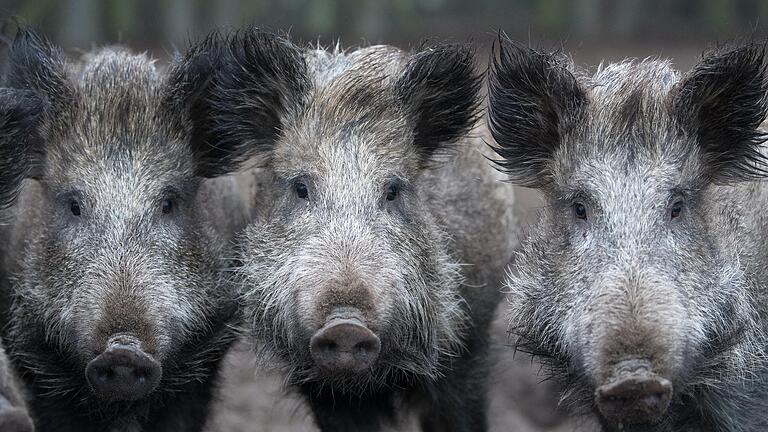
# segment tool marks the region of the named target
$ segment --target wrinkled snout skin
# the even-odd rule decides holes
[[[231,154],[209,154],[223,149],[200,146],[189,136],[194,120],[188,117],[186,92],[193,83],[194,63],[207,67],[207,63],[180,59],[161,75],[150,58],[118,48],[96,50],[77,63],[68,61],[58,49],[34,33],[22,30],[13,45],[8,87],[45,95],[47,104],[31,131],[30,169],[15,206],[9,211],[9,223],[0,228],[0,238],[6,246],[1,273],[14,276],[3,281],[14,297],[6,339],[10,356],[32,394],[31,411],[45,414],[34,419],[38,431],[198,431],[203,427],[219,363],[235,337],[233,327],[238,321],[236,299],[224,275],[228,244],[246,221],[236,183],[227,177],[214,178],[235,169],[225,164]]]
[[[141,342],[134,337],[127,335],[118,335],[108,340],[105,351],[89,362],[86,368],[86,376],[88,383],[100,399],[108,401],[125,401],[140,400],[154,391],[157,387],[162,376],[162,365],[141,348]]]
[[[318,367],[328,373],[360,373],[371,367],[377,359],[381,349],[381,343],[379,337],[374,334],[363,321],[361,313],[355,309],[342,308],[331,313],[326,319],[325,325],[315,332],[310,341],[310,350],[313,358]]]
[[[642,360],[627,360],[617,364],[614,369],[614,373],[607,383],[597,388],[595,397],[598,408],[603,416],[610,421],[627,425],[650,423],[657,423],[664,418],[669,407],[673,393],[673,387],[670,381],[654,373],[650,363]]]
[[[672,259],[663,264],[647,265],[641,270],[632,268],[624,270],[612,279],[609,272],[603,272],[599,282],[589,288],[597,294],[583,304],[575,302],[578,309],[568,313],[565,324],[576,334],[578,342],[574,349],[586,369],[592,371],[596,386],[594,401],[600,413],[609,420],[626,424],[643,423],[657,423],[666,417],[674,390],[673,382],[686,375],[687,345],[699,343],[703,331],[692,326],[703,319],[703,311],[685,307],[695,298],[680,298],[680,287],[656,282],[669,265],[685,265],[682,259],[679,263]]]
[[[763,175],[762,133],[758,128],[766,115],[766,82],[763,45],[747,45],[710,53],[690,72],[681,75],[666,61],[627,61],[602,67],[590,78],[560,55],[537,52],[502,39],[491,69],[489,81],[489,123],[500,159],[499,166],[513,183],[540,189],[547,203],[515,258],[508,281],[511,325],[519,349],[536,355],[563,387],[563,402],[578,414],[593,413],[605,431],[750,431],[768,429],[768,397],[765,335],[767,327],[765,294],[768,226],[764,213],[768,192],[764,182],[752,182]]]

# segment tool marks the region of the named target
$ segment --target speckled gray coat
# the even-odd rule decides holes
[[[246,220],[231,179],[206,180],[236,169],[242,155],[192,139],[193,104],[211,64],[201,58],[181,58],[163,75],[146,55],[133,54],[122,48],[105,48],[86,55],[80,63],[67,60],[58,48],[28,30],[22,30],[12,46],[8,88],[34,94],[45,103],[30,127],[27,180],[7,225],[0,229],[0,241],[6,249],[2,261],[3,285],[13,300],[6,336],[7,348],[32,396],[30,405],[39,431],[194,431],[202,428],[220,360],[235,337],[232,327],[238,316],[230,285],[226,281],[226,249],[234,231]],[[157,389],[141,400],[105,403],[89,389],[84,370],[89,361],[104,350],[108,339],[116,334],[128,334],[140,341],[141,348],[162,364],[162,377]]]
[[[420,414],[425,431],[485,431],[485,392],[487,377],[488,327],[500,297],[500,281],[517,240],[513,191],[487,163],[484,129],[471,130],[477,117],[479,81],[470,51],[464,46],[440,45],[408,53],[389,46],[373,46],[349,51],[301,48],[284,39],[256,30],[250,30],[207,43],[222,49],[222,63],[211,85],[211,121],[205,128],[219,143],[244,142],[259,149],[251,186],[254,220],[241,238],[239,275],[247,328],[255,340],[262,366],[276,367],[286,372],[286,382],[305,395],[322,430],[369,430],[412,411]],[[330,375],[318,369],[309,353],[309,337],[322,326],[327,313],[340,306],[358,309],[381,340],[382,352],[371,368],[358,374]]]
[[[516,261],[508,281],[511,327],[520,338],[520,348],[539,357],[562,384],[564,403],[578,413],[593,413],[609,431],[755,431],[768,429],[767,282],[768,189],[762,179],[766,173],[766,160],[761,153],[765,137],[759,127],[766,117],[767,86],[764,45],[755,44],[726,48],[706,55],[692,71],[682,75],[666,60],[626,61],[602,67],[593,75],[578,70],[563,56],[538,52],[505,40],[493,64],[490,81],[490,122],[502,161],[500,167],[514,182],[541,189],[548,201]],[[673,390],[670,404],[652,415],[624,418],[608,417],[596,390],[618,378],[617,365],[625,361],[644,362],[651,373],[668,381]]]

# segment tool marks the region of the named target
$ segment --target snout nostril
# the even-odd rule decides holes
[[[337,344],[332,341],[328,340],[321,340],[317,345],[320,350],[327,351],[334,351],[338,349],[338,348]]]
[[[137,346],[116,344],[111,346],[89,363],[86,369],[86,378],[92,389],[97,396],[106,400],[135,400],[140,399],[153,391],[157,386],[161,378],[162,370],[160,364],[149,355],[140,350]]]
[[[142,383],[142,384],[146,382],[147,378],[147,374],[143,371],[135,371],[134,374],[134,378],[137,382]]]
[[[317,331],[310,341],[310,352],[317,365],[322,369],[333,372],[347,371],[352,372],[359,372],[370,367],[378,357],[380,350],[380,342],[378,337],[366,326],[357,319],[331,319],[324,327]]]
[[[97,378],[99,382],[104,383],[109,382],[114,375],[114,374],[111,369],[102,369],[97,372]]]
[[[374,346],[372,342],[368,341],[364,341],[359,343],[354,346],[354,350],[359,352],[363,352],[365,353],[370,352],[374,350]]]
[[[653,373],[650,368],[632,368],[630,372],[626,369],[616,368],[617,373],[608,383],[598,387],[595,394],[596,402],[599,410],[605,418],[614,421],[629,424],[654,423],[660,421],[666,412],[671,402],[673,388],[670,381]]]

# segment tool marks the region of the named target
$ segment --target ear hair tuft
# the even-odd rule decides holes
[[[493,149],[502,159],[495,162],[498,169],[508,175],[511,182],[528,187],[543,187],[551,176],[548,166],[561,141],[561,134],[568,126],[569,120],[577,115],[587,103],[587,96],[572,73],[566,68],[563,56],[540,52],[514,42],[499,34],[498,55],[494,46],[489,73],[489,107],[488,120],[489,128],[497,144]]]
[[[15,199],[23,179],[28,176],[31,164],[31,150],[33,142],[33,129],[44,107],[44,102],[32,92],[3,88],[0,91],[0,209],[10,206]]]
[[[710,180],[720,183],[726,183],[768,177],[768,161],[761,151],[761,147],[768,137],[759,127],[768,113],[768,81],[766,77],[765,44],[751,42],[742,46],[720,50],[706,56],[678,85],[677,91],[673,92],[672,109],[686,131],[693,133],[697,140]]]
[[[33,91],[40,97],[48,100],[49,105],[62,106],[71,102],[74,93],[68,81],[66,71],[66,60],[60,48],[54,45],[44,37],[27,28],[20,29],[13,42],[10,53],[8,74],[5,86],[12,88]]]
[[[200,176],[213,177],[233,171],[253,154],[269,151],[280,133],[282,122],[294,103],[303,99],[310,86],[306,63],[299,49],[282,37],[254,28],[250,28],[227,35],[213,34],[192,49],[176,68],[176,80],[183,84],[174,97],[186,106],[193,124],[192,146],[200,161],[199,166]]]
[[[467,45],[461,44],[443,44],[427,48],[413,55],[395,85],[396,95],[409,113],[414,130],[415,146],[426,160],[435,153],[450,149],[450,145],[455,143],[472,129],[479,116],[479,95],[482,79],[475,71],[473,50]]]

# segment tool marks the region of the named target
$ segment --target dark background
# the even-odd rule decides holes
[[[759,18],[768,15],[767,0],[501,0],[315,0],[188,0],[36,0],[0,0],[0,18],[17,17],[21,23],[31,24],[68,49],[87,49],[94,45],[122,43],[138,49],[147,49],[157,57],[164,57],[176,48],[183,49],[189,42],[215,28],[256,24],[276,30],[288,30],[294,39],[328,44],[340,39],[344,46],[377,43],[388,43],[404,47],[412,46],[425,39],[472,40],[483,48],[491,42],[499,29],[506,31],[514,38],[548,48],[563,46],[582,64],[596,63],[603,58],[614,60],[628,56],[639,57],[655,56],[680,57],[680,65],[688,66],[696,54],[713,44],[741,36],[763,37],[768,33],[768,22]]]

